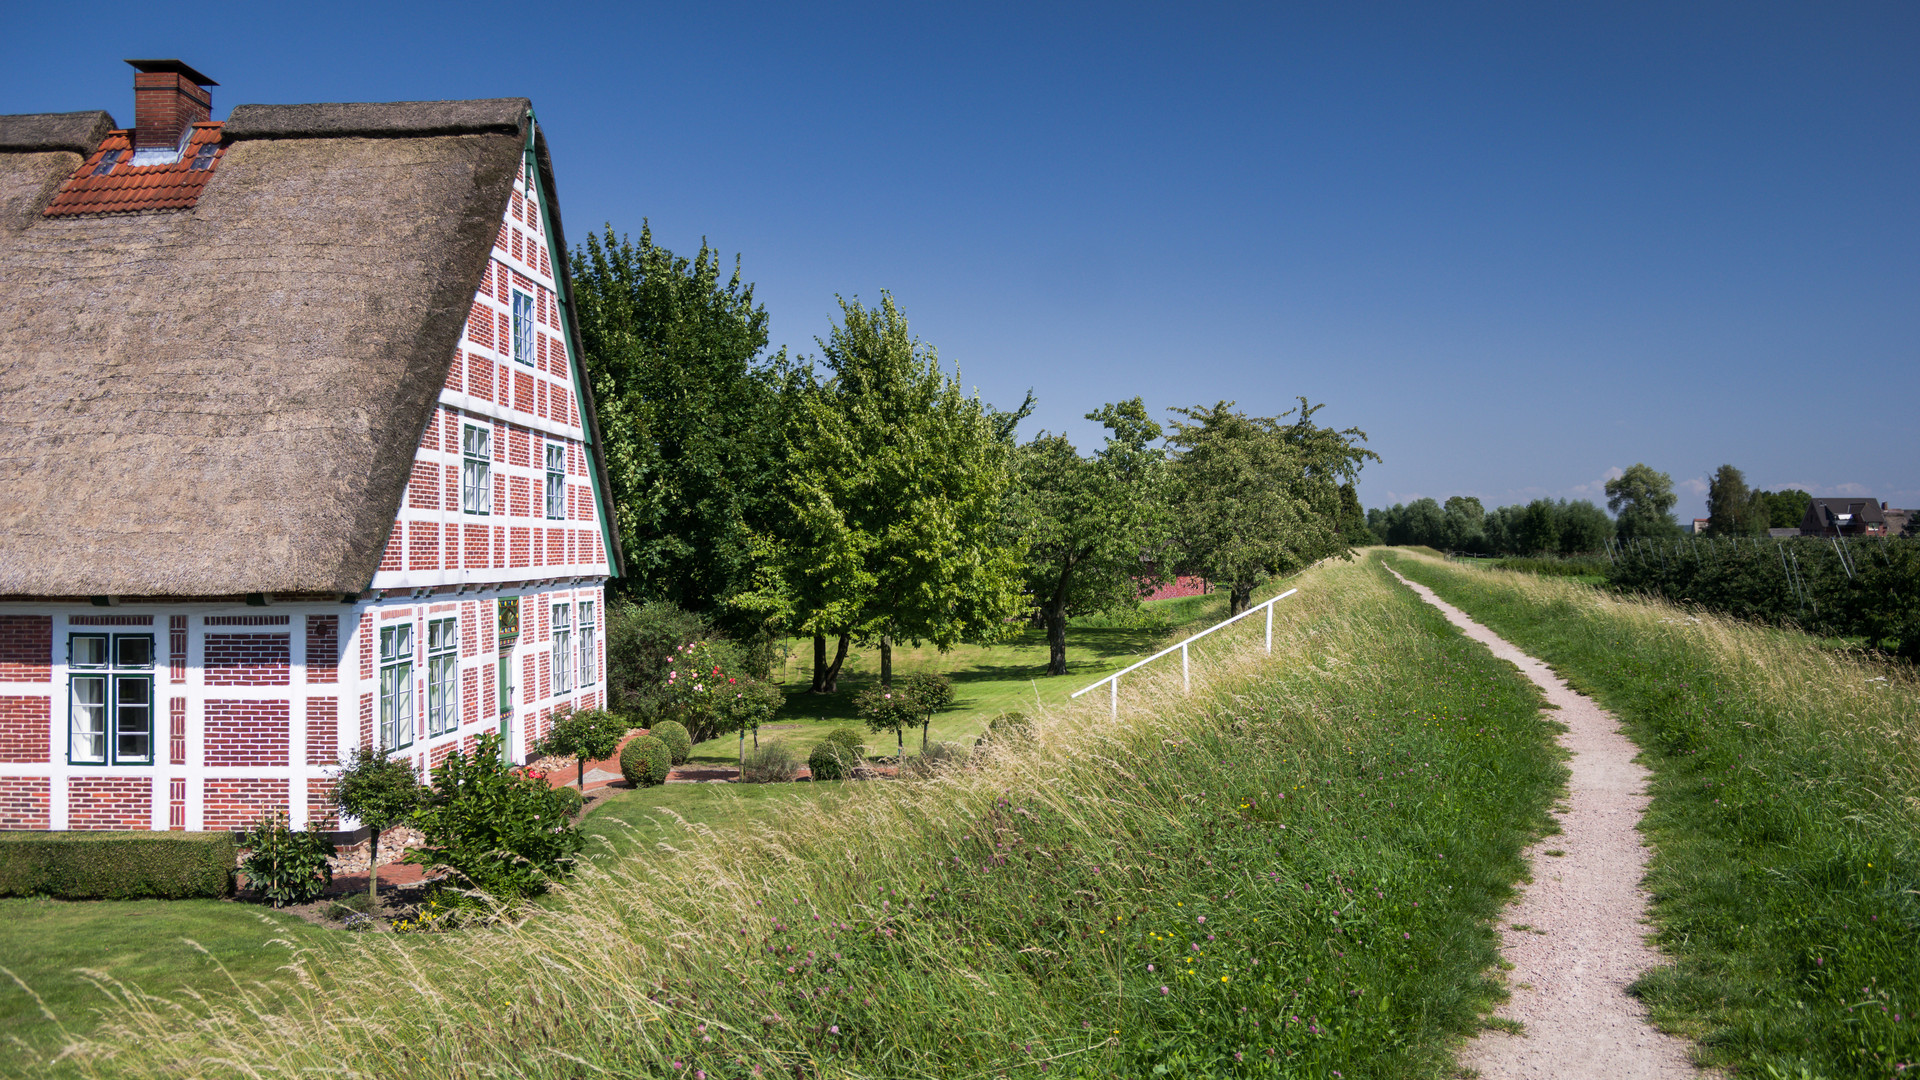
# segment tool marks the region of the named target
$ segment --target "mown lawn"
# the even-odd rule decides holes
[[[931,646],[898,645],[893,652],[896,676],[923,670],[949,676],[957,690],[954,706],[936,717],[927,734],[929,742],[957,741],[970,745],[994,717],[1009,710],[1029,713],[1068,702],[1072,693],[1187,635],[1226,617],[1224,592],[1144,603],[1139,613],[1120,620],[1095,615],[1070,621],[1068,635],[1068,673],[1062,676],[1043,675],[1050,654],[1044,630],[1024,626],[1012,640],[989,646],[963,644],[943,653]],[[785,739],[801,759],[831,730],[843,726],[865,731],[852,703],[856,693],[878,681],[878,648],[851,647],[835,694],[810,693],[812,662],[811,639],[788,639],[774,677],[788,694],[786,704],[774,722],[760,729],[760,739]],[[727,765],[738,761],[739,737],[729,734],[696,745],[691,761]],[[898,746],[891,732],[868,736],[868,757],[877,760],[894,757]],[[905,751],[910,756],[920,752],[920,732],[907,733]],[[1257,592],[1255,603],[1285,589],[1284,585]]]
[[[708,832],[722,834],[740,829],[788,807],[799,807],[833,797],[845,784],[868,781],[841,781],[786,784],[671,784],[622,792],[596,807],[580,826],[588,841],[584,856],[594,859],[624,859],[655,856],[659,844],[699,843]]]
[[[90,1034],[108,998],[84,972],[94,971],[147,992],[172,996],[183,991],[217,994],[227,988],[280,978],[293,949],[322,945],[332,938],[330,932],[257,906],[211,900],[62,902],[43,899],[0,899],[0,967],[14,978],[0,978],[0,1031],[26,1048],[8,1053],[16,1065],[38,1058],[56,1056],[71,1037]]]

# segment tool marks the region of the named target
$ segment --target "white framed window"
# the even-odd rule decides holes
[[[566,473],[567,451],[564,443],[548,442],[545,448],[546,487],[546,518],[551,519],[563,519],[566,515]]]
[[[512,291],[512,354],[515,362],[531,367],[536,363],[534,342],[535,314],[533,297],[516,289]]]
[[[488,516],[491,512],[491,428],[487,426],[468,424],[463,426],[462,450],[463,460],[461,495],[463,513]]]
[[[149,634],[73,634],[69,639],[70,705],[69,763],[77,764],[151,764],[153,760],[153,637]]]
[[[411,622],[380,628],[379,749],[398,749],[411,746],[414,740],[414,707],[413,684],[414,631]]]
[[[594,685],[597,680],[597,640],[594,602],[581,602],[578,606],[578,625],[576,633],[578,640],[578,684],[583,687]]]
[[[450,617],[428,621],[427,663],[427,724],[429,737],[441,735],[455,730],[459,724],[458,655],[457,620]]]
[[[571,604],[554,604],[552,611],[552,665],[553,693],[557,695],[570,692],[573,688],[572,666],[573,662],[571,626]]]

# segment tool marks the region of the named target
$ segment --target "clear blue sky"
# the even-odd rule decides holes
[[[1920,502],[1920,4],[922,5],[163,4],[12,5],[0,69],[0,112],[107,109],[131,122],[131,57],[180,57],[217,79],[216,117],[236,103],[531,96],[553,145],[566,224],[576,242],[605,222],[689,251],[704,237],[743,259],[779,342],[810,353],[835,311],[833,295],[896,295],[916,330],[991,401],[1010,406],[1034,388],[1040,425],[1093,442],[1090,408],[1138,393],[1156,408],[1228,399],[1267,414],[1303,395],[1328,404],[1320,419],[1364,428],[1384,460],[1363,474],[1366,504],[1474,493],[1490,506],[1539,496],[1596,497],[1607,471],[1643,460],[1675,477],[1683,518],[1703,512],[1704,476],[1724,461],[1742,466],[1752,484]]]

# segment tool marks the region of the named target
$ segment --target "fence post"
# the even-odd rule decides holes
[[[1266,652],[1271,656],[1272,648],[1272,637],[1274,600],[1270,600],[1267,604],[1265,620]]]
[[[1183,692],[1190,692],[1189,654],[1187,645],[1183,643],[1181,647],[1183,683]]]
[[[1117,676],[1109,680],[1110,692],[1110,715],[1117,720],[1117,699],[1119,679]]]

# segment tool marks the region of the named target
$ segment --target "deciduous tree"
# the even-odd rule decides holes
[[[1311,417],[1321,408],[1302,398],[1300,408],[1274,417],[1249,417],[1224,400],[1211,407],[1175,409],[1172,465],[1175,523],[1183,568],[1228,586],[1230,615],[1247,608],[1253,589],[1267,576],[1295,571],[1332,554],[1350,555],[1350,540],[1339,533],[1339,485],[1354,481],[1363,463],[1379,456],[1359,445],[1367,436],[1357,428],[1338,430],[1316,426]]]
[[[1622,539],[1675,537],[1681,530],[1670,513],[1678,498],[1673,493],[1671,475],[1658,472],[1643,463],[1636,463],[1617,478],[1607,481],[1608,509],[1615,513],[1617,533]]]
[[[381,832],[408,820],[420,806],[426,793],[408,762],[391,758],[387,750],[361,747],[355,749],[343,764],[334,789],[334,801],[343,813],[356,819],[370,830],[368,893],[373,912],[378,910],[377,882],[378,850]]]
[[[1164,452],[1149,445],[1160,437],[1161,427],[1150,419],[1139,397],[1086,414],[1109,429],[1105,447],[1091,457],[1081,457],[1065,437],[1043,432],[1018,450],[1010,506],[1014,532],[1027,540],[1025,568],[1027,593],[1047,629],[1049,647],[1048,675],[1066,673],[1066,624],[1070,616],[1137,606],[1143,577],[1156,573],[1159,565],[1143,563],[1143,556],[1157,554],[1167,538],[1166,467]]]
[[[1748,487],[1742,471],[1730,464],[1722,464],[1709,481],[1708,504],[1708,531],[1715,537],[1737,537],[1763,535],[1769,526],[1770,507],[1758,501]]]

